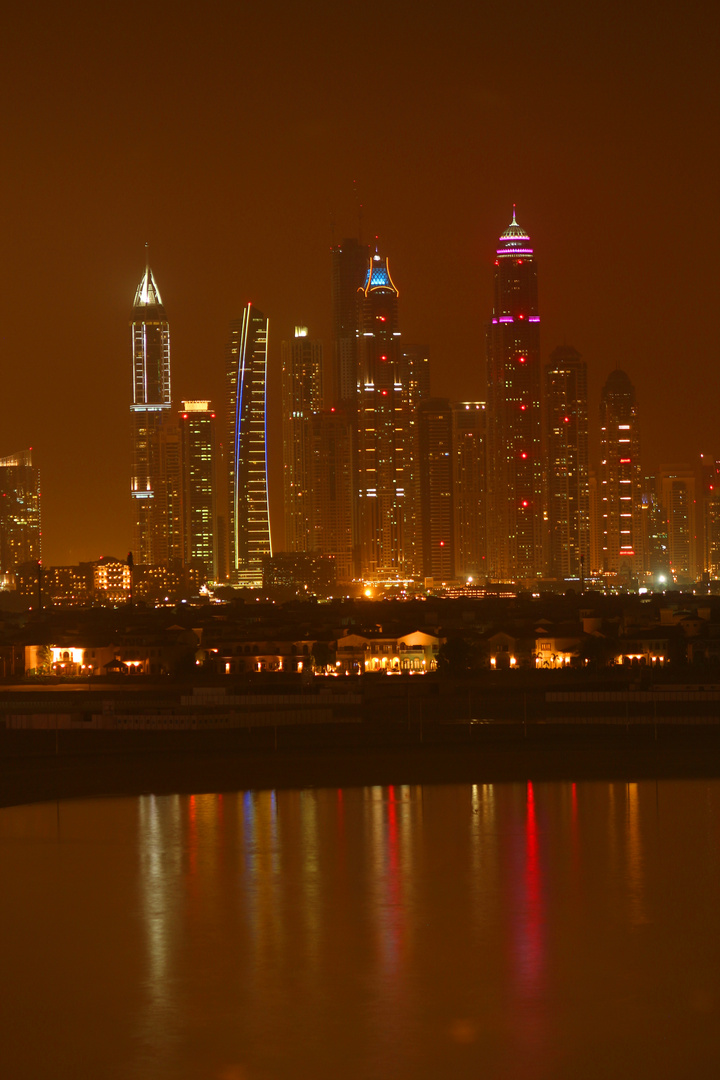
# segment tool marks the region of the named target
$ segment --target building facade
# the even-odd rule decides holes
[[[181,469],[183,564],[201,566],[206,577],[211,580],[218,580],[219,572],[218,562],[216,484],[217,471],[216,450],[216,415],[208,400],[183,401],[179,419]]]
[[[407,499],[406,492],[412,449],[409,398],[402,377],[402,360],[399,343],[398,292],[390,274],[388,260],[376,253],[368,265],[364,286],[358,294],[358,372],[357,389],[356,500],[357,572],[365,578],[388,580],[404,578],[414,570],[406,549],[415,547],[406,530]]]
[[[313,511],[311,550],[334,559],[336,582],[347,583],[354,577],[353,552],[353,480],[352,425],[346,411],[338,407],[313,415],[311,432],[312,442],[310,469]]]
[[[563,346],[554,350],[545,369],[546,448],[547,470],[546,488],[548,529],[548,575],[556,579],[583,578],[590,570],[590,530],[587,383],[587,366],[575,348]]]
[[[0,459],[0,574],[10,574],[23,563],[38,563],[42,558],[41,541],[40,482],[39,469],[32,465],[32,448]]]
[[[230,583],[256,589],[262,586],[262,561],[272,554],[268,494],[267,447],[267,361],[268,321],[264,314],[248,303],[241,318],[231,322],[229,341],[226,348],[226,412],[228,459],[229,545]]]
[[[455,503],[455,556],[456,576],[462,579],[484,580],[486,576],[485,463],[486,417],[485,402],[457,402],[452,405],[453,421],[453,487]]]
[[[349,238],[331,248],[331,305],[332,327],[332,362],[326,400],[331,406],[354,407],[357,394],[358,337],[358,290],[364,288],[367,269],[370,259],[370,248],[354,238]]]
[[[314,525],[313,445],[313,418],[323,410],[323,351],[321,342],[310,339],[306,327],[296,327],[294,341],[282,343],[283,470],[283,486],[286,548],[293,552],[305,552],[313,550],[316,539]]]
[[[693,584],[699,576],[697,563],[696,479],[694,469],[688,465],[661,465],[659,472],[660,497],[667,525],[667,540],[670,572],[674,581],[680,584]]]
[[[429,398],[421,403],[419,410],[419,472],[420,478],[423,567],[423,576],[434,583],[449,582],[455,578],[455,530],[453,460],[453,412],[449,399]]]
[[[720,578],[720,461],[706,455],[701,455],[700,469],[701,475],[703,542],[703,571],[711,581]]]
[[[642,494],[643,485],[640,461],[640,439],[638,409],[634,387],[626,373],[617,368],[611,373],[602,389],[600,411],[601,458],[600,481],[600,509],[602,525],[602,572],[631,578],[644,572],[643,534],[644,530]]]
[[[531,579],[542,573],[543,525],[541,440],[541,385],[537,270],[529,236],[517,222],[514,211],[512,222],[500,237],[495,259],[493,316],[486,335],[487,377],[487,516],[488,576],[495,580]]]
[[[131,317],[131,338],[133,373],[133,392],[131,408],[132,447],[131,495],[133,510],[133,548],[137,562],[151,563],[160,561],[166,522],[158,502],[163,478],[159,434],[170,414],[171,405],[170,350],[170,331],[162,299],[148,263],[136,292]]]

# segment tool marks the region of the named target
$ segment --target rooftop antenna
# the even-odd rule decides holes
[[[512,225],[516,225],[517,224],[516,219],[516,205],[517,204],[513,203],[513,212]]]
[[[146,274],[149,270],[149,242],[145,242],[146,265]]]

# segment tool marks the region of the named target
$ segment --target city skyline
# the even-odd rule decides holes
[[[717,127],[720,96],[714,52],[719,27],[716,10],[661,8],[582,12],[568,2],[503,11],[468,10],[453,3],[442,21],[402,1],[386,12],[383,33],[328,5],[246,11],[220,1],[207,21],[160,3],[143,13],[142,30],[82,0],[38,19],[18,8],[6,29],[8,59],[3,78],[14,99],[4,115],[2,351],[6,408],[0,433],[0,457],[32,444],[43,477],[44,557],[57,564],[126,551],[132,546],[127,510],[127,307],[140,275],[145,241],[173,328],[173,384],[185,397],[222,402],[222,357],[227,323],[251,299],[271,318],[270,390],[279,383],[280,344],[300,322],[331,348],[329,248],[359,231],[367,244],[378,234],[402,289],[403,335],[428,345],[436,367],[434,392],[459,400],[485,400],[482,329],[492,302],[492,246],[515,201],[538,254],[543,360],[562,342],[573,343],[588,364],[589,415],[596,414],[601,386],[616,365],[629,372],[643,406],[643,449],[649,466],[718,455],[715,415],[720,386],[714,298],[720,291],[720,269],[710,256],[719,241]],[[367,57],[386,79],[394,120],[385,126],[367,102]],[[235,42],[250,39],[269,43],[237,65]],[[246,117],[263,133],[258,151],[247,151]],[[138,84],[151,107],[138,107]]]
[[[512,222],[501,234],[494,264],[494,304],[486,330],[489,399],[478,448],[480,519],[485,545],[475,549],[482,575],[493,581],[576,578],[608,572],[628,581],[671,571],[688,583],[710,566],[698,526],[707,516],[696,510],[697,465],[662,465],[658,477],[647,472],[640,449],[637,397],[627,374],[615,367],[601,393],[599,471],[588,468],[587,366],[573,346],[556,347],[541,372],[537,273],[530,235],[519,225],[513,205]],[[306,327],[296,326],[294,343],[282,342],[283,511],[273,523],[275,551],[332,555],[339,582],[423,577],[431,584],[462,577],[467,553],[454,550],[459,509],[467,497],[459,469],[466,434],[456,421],[469,403],[431,397],[430,364],[427,347],[400,343],[397,289],[376,238],[375,251],[351,238],[331,249],[333,320],[337,331],[338,279],[357,279],[355,316],[342,321],[343,333],[355,339],[356,398],[343,391],[341,334],[335,333],[331,378],[322,362],[322,343],[308,339]],[[253,588],[263,585],[264,557],[274,554],[268,498],[268,318],[250,303],[232,324],[226,349],[225,454],[217,447],[229,471],[217,470],[213,412],[208,400],[182,401],[177,420],[172,417],[169,321],[147,256],[132,308],[131,497],[135,562],[146,567],[201,567],[208,578]],[[338,511],[352,521],[354,572],[341,571],[352,550],[336,536]],[[351,465],[344,496],[329,477]],[[346,250],[353,254],[346,273],[337,274]],[[347,443],[344,466],[338,455],[338,438]],[[4,561],[5,572],[20,563]]]

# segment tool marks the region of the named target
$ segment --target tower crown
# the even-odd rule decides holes
[[[153,305],[162,306],[162,300],[151,270],[148,264],[143,277],[137,288],[133,305],[134,307],[149,306]]]
[[[516,213],[514,204],[512,222],[499,238],[499,246],[497,250],[497,255],[514,257],[520,255],[533,255],[533,250],[530,246],[530,235],[516,222]]]
[[[388,258],[381,256],[376,252],[371,258],[367,271],[363,290],[366,297],[371,292],[378,290],[386,290],[398,295],[398,291],[390,275]]]

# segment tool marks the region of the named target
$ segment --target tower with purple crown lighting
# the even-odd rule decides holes
[[[512,222],[500,237],[495,259],[493,316],[486,335],[487,379],[487,479],[486,483],[488,575],[493,581],[523,580],[539,576],[542,571],[543,508],[542,503],[541,420],[541,384],[537,271],[530,237],[517,222],[514,207]]]

